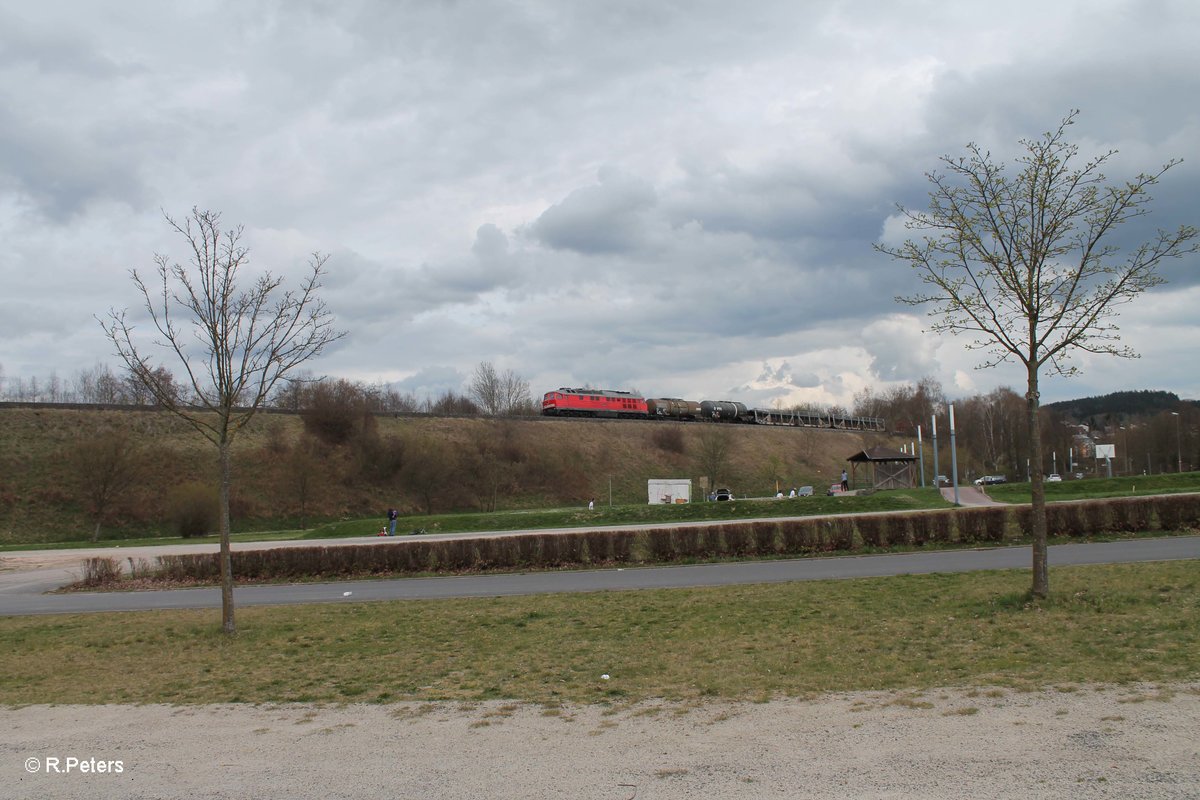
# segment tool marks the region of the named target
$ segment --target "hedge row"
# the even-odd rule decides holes
[[[298,547],[233,552],[233,572],[238,579],[269,579],[479,571],[495,569],[547,568],[634,563],[664,563],[724,557],[809,555],[931,543],[997,543],[1026,539],[1031,529],[1029,507],[990,507],[818,519],[768,521],[630,531],[585,531],[563,534],[536,534],[434,541],[412,540],[380,544]],[[1047,506],[1049,535],[1081,538],[1098,534],[1200,528],[1200,494],[1161,497],[1097,500]],[[217,553],[158,557],[159,574],[164,578],[212,580],[219,576]]]

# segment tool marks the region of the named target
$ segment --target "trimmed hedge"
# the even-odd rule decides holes
[[[463,538],[440,541],[413,540],[364,545],[317,546],[235,551],[231,557],[236,578],[259,580],[440,572],[455,573],[494,569],[554,568],[636,563],[668,563],[702,559],[774,555],[797,556],[905,544],[919,546],[929,543],[997,543],[1029,537],[1031,512],[1028,506],[973,508],[852,517],[768,521],[634,531],[584,531],[561,534],[538,533],[474,539]],[[1186,530],[1200,527],[1200,494],[1144,498],[1123,498],[1047,505],[1048,533],[1053,536],[1083,538],[1094,534]],[[219,578],[218,553],[159,556],[157,574],[168,579],[210,581]]]

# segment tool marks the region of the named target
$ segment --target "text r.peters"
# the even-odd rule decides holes
[[[48,774],[64,774],[77,773],[92,774],[107,773],[120,774],[124,772],[124,765],[122,760],[115,760],[91,758],[81,758],[70,756],[63,758],[48,756],[42,760],[42,772]]]

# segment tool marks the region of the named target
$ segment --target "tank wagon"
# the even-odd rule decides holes
[[[541,413],[548,416],[597,417],[711,422],[734,424],[745,424],[883,431],[885,427],[883,418],[849,416],[823,413],[751,408],[740,402],[724,400],[718,401],[694,401],[677,398],[642,398],[625,391],[562,388],[544,394]]]

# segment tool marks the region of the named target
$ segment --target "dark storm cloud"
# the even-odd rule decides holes
[[[601,172],[599,185],[576,189],[562,201],[546,210],[531,227],[534,235],[551,248],[573,250],[585,254],[610,253],[643,250],[647,244],[647,211],[652,210],[657,200],[654,189],[646,182],[608,170]]]

